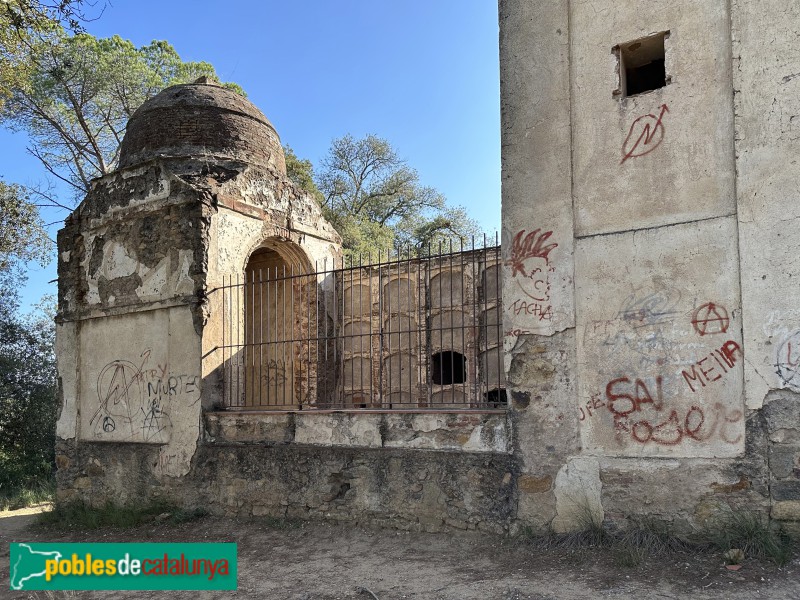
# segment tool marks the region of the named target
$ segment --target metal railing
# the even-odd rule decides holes
[[[233,409],[285,410],[335,409],[426,410],[503,408],[507,405],[502,354],[500,246],[468,249],[441,249],[434,256],[384,255],[377,262],[345,259],[335,268],[316,268],[313,273],[298,273],[295,267],[286,264],[250,270],[243,276],[226,277],[221,288],[222,323],[221,370],[223,406]]]

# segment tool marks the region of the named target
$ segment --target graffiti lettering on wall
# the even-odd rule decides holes
[[[640,367],[661,366],[669,362],[673,363],[678,361],[680,352],[686,349],[685,344],[677,343],[669,334],[676,318],[680,313],[677,308],[682,293],[674,288],[666,288],[653,291],[652,288],[642,288],[631,293],[621,304],[614,318],[608,320],[592,322],[586,329],[586,333],[593,340],[600,336],[600,345],[622,349],[626,352],[632,351],[636,353]]]
[[[286,365],[282,359],[270,359],[262,366],[263,372],[261,375],[262,382],[267,385],[279,386],[284,384],[287,382]]]
[[[778,346],[776,362],[776,372],[783,386],[800,393],[800,330],[795,330]]]
[[[590,418],[594,415],[593,411],[597,412],[600,409],[606,406],[606,404],[601,398],[599,394],[595,394],[586,403],[586,409],[584,413],[584,407],[579,407],[579,420],[584,421],[587,417]]]
[[[167,364],[147,367],[152,350],[146,349],[140,356],[140,365],[121,359],[111,361],[101,370],[96,383],[98,407],[89,422],[96,437],[108,436],[118,440],[164,441],[163,437],[171,428],[170,405],[179,395],[190,402],[199,402],[199,376],[171,372]]]
[[[723,306],[710,302],[699,306],[695,311],[692,318],[692,324],[696,332],[702,336],[727,332],[730,322],[727,310]]]
[[[739,345],[733,340],[729,340],[722,345],[719,349],[713,351],[692,365],[690,370],[683,370],[682,375],[690,390],[694,392],[698,389],[697,384],[701,387],[705,387],[708,384],[722,379],[723,375],[727,374],[736,362],[736,354],[742,355],[742,351]],[[715,364],[720,367],[721,373],[716,370]]]
[[[651,114],[643,115],[634,120],[622,145],[622,153],[623,157],[620,164],[624,163],[630,158],[641,157],[655,150],[663,140],[664,134],[663,117],[669,110],[666,104],[661,104],[658,116]]]
[[[515,316],[524,315],[538,317],[539,321],[552,319],[553,313],[550,303],[550,287],[549,274],[555,270],[550,264],[549,257],[550,252],[557,247],[557,243],[547,243],[553,232],[537,229],[526,234],[526,230],[519,230],[513,239],[510,258],[504,263],[511,268],[511,275],[519,290],[525,296],[513,301],[510,305],[509,310]]]
[[[518,337],[522,335],[526,335],[536,333],[530,330],[517,328],[518,329],[513,329],[505,331],[504,334],[505,337]]]
[[[509,310],[516,316],[523,314],[535,316],[540,320],[548,320],[552,319],[552,308],[549,304],[545,305],[539,302],[528,301],[521,299],[517,299],[512,304]]]
[[[680,290],[673,288],[665,288],[649,293],[637,292],[629,295],[622,304],[618,312],[617,317],[634,327],[655,325],[671,321],[678,312],[676,308],[681,296]]]
[[[732,435],[731,426],[742,421],[743,411],[729,408],[718,402],[710,408],[693,405],[686,409],[669,408],[664,406],[662,377],[655,377],[655,385],[648,386],[644,380],[636,379],[634,383],[627,377],[619,377],[609,382],[606,387],[606,406],[613,416],[615,430],[618,436],[627,437],[641,444],[653,443],[657,445],[672,446],[679,444],[686,439],[702,442],[715,438],[730,444],[737,444],[741,439],[743,434]],[[655,395],[651,394],[651,389],[655,389]]]

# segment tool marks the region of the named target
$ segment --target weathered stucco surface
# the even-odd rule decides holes
[[[576,370],[579,380],[578,409],[584,451],[608,455],[647,456],[738,456],[744,449],[744,418],[742,394],[742,364],[738,272],[729,266],[736,264],[736,222],[729,217],[682,225],[580,239],[576,250],[576,280],[579,332]]]
[[[243,275],[253,251],[266,247],[292,269],[312,271],[341,259],[338,238],[312,199],[286,179],[277,135],[259,111],[232,98],[202,116],[207,128],[186,128],[186,156],[173,153],[181,142],[148,132],[149,117],[137,119],[122,170],[99,180],[59,234],[58,362],[62,400],[57,453],[59,500],[138,502],[161,499],[233,515],[267,515],[369,522],[407,529],[572,530],[601,522],[617,526],[655,517],[685,535],[731,513],[756,510],[800,534],[800,293],[793,281],[800,276],[796,155],[800,101],[799,7],[789,0],[646,3],[568,0],[503,0],[499,1],[502,129],[502,305],[483,314],[486,323],[502,320],[505,378],[506,412],[221,411],[223,277]],[[665,86],[625,98],[618,55],[664,35]],[[217,139],[213,153],[195,152],[193,144],[222,127],[239,132],[249,121],[268,148]],[[498,302],[497,283],[479,275],[469,285]],[[433,324],[452,321],[452,303],[429,317]],[[370,322],[361,310],[345,314],[352,329]],[[334,291],[327,280],[315,282],[323,296]],[[399,271],[385,289],[401,291]],[[348,298],[362,297],[351,281]],[[229,322],[246,322],[240,309]]]
[[[570,69],[572,107],[573,191],[577,237],[637,229],[733,214],[735,205],[731,99],[730,18],[726,1],[619,2],[615,0],[570,1]],[[617,59],[611,48],[666,30],[666,73],[671,83],[655,91],[623,99],[612,94],[618,86]],[[652,140],[642,140],[634,151],[633,146],[646,125],[652,127]]]
[[[503,150],[504,303],[508,377],[515,430],[515,452],[521,459],[518,520],[559,529],[584,526],[587,515],[615,522],[652,516],[669,522],[677,532],[688,532],[717,516],[741,509],[769,513],[797,531],[800,488],[800,422],[796,418],[800,377],[794,378],[800,358],[800,297],[792,281],[800,272],[793,220],[797,215],[796,128],[800,63],[797,4],[787,0],[648,3],[504,0],[500,2],[501,95]],[[620,56],[664,37],[664,87],[626,97]],[[548,299],[554,315],[572,315],[531,327],[517,300],[527,292]],[[586,489],[587,498],[570,505],[575,489]],[[566,279],[574,280],[574,301]]]
[[[470,452],[482,452],[507,453],[511,451],[511,426],[505,414],[491,413],[421,413],[372,413],[316,411],[284,413],[227,411],[205,413],[207,435],[217,443],[294,443],[319,446],[410,448],[428,450],[460,450]]]
[[[159,444],[159,458],[155,471],[172,477],[186,474],[195,451],[200,429],[200,339],[192,325],[192,317],[188,307],[175,307],[81,322],[79,374],[81,379],[79,395],[82,401],[79,428],[79,440]]]
[[[737,158],[737,203],[741,252],[744,338],[748,353],[745,371],[747,406],[754,409],[762,406],[770,390],[785,388],[800,393],[800,376],[796,376],[800,360],[800,288],[796,281],[800,274],[800,232],[796,225],[800,216],[797,181],[800,174],[797,152],[800,137],[800,48],[796,42],[800,27],[800,6],[796,2],[733,0],[733,32],[735,108],[735,134]]]
[[[513,348],[520,336],[530,333],[549,335],[574,326],[573,260],[574,226],[572,202],[570,124],[569,33],[568,2],[512,2],[500,1],[501,118],[502,140],[502,241],[504,261],[503,285],[505,345],[507,350]]]

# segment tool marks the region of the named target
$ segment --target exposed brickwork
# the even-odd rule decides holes
[[[215,85],[189,84],[170,87],[142,105],[129,121],[120,151],[120,168],[135,165],[158,156],[218,156],[241,159],[253,164],[273,168],[285,175],[285,162],[279,138],[275,130],[263,114],[251,103],[234,92]]]

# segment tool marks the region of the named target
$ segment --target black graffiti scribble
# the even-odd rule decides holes
[[[658,116],[651,114],[641,116],[632,123],[628,134],[622,146],[622,151],[623,157],[620,164],[624,163],[630,158],[634,158],[646,155],[656,149],[664,139],[664,127],[662,121],[664,116],[669,110],[666,104],[662,104],[660,112]]]
[[[796,330],[780,344],[777,353],[777,358],[775,366],[777,375],[784,386],[795,391],[800,391],[800,330]]]
[[[119,425],[132,425],[134,417],[143,401],[143,379],[140,368],[128,361],[122,360],[115,360],[105,366],[100,373],[97,380],[97,392],[99,403],[98,408],[90,420],[90,425],[94,425],[99,428],[98,432],[110,433],[116,430]]]
[[[141,439],[145,441],[155,440],[160,433],[172,426],[168,413],[164,408],[165,400],[181,391],[187,391],[193,379],[186,376],[169,374],[167,365],[158,365],[158,368],[145,368],[151,353],[149,349],[141,354],[142,361],[140,366],[125,360],[115,360],[105,365],[98,376],[96,386],[98,401],[98,407],[89,422],[96,435],[113,434],[128,439]]]

